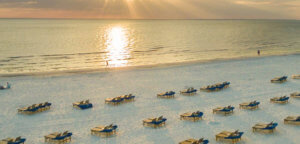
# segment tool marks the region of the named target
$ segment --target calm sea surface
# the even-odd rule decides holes
[[[257,49],[261,49],[262,55],[275,55],[300,53],[300,21],[294,20],[60,20],[38,19],[0,19],[0,74],[40,72],[46,72],[70,70],[95,69],[100,68],[166,64],[171,63],[195,61],[205,61],[219,59],[226,59],[257,56]]]

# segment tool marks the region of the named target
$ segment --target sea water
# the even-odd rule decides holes
[[[135,66],[155,65],[196,61],[208,61],[220,59],[227,59],[249,57],[257,56],[257,50],[261,50],[261,55],[280,55],[300,53],[300,21],[296,20],[82,20],[70,19],[66,20],[60,19],[0,19],[0,74],[4,74],[42,72],[52,72],[108,68]]]

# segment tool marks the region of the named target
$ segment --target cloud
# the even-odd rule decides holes
[[[163,19],[167,18],[174,19],[200,19],[198,18],[207,19],[253,19],[257,18],[262,19],[300,19],[300,0],[0,0],[0,17],[26,17],[75,18],[120,18],[143,19]]]

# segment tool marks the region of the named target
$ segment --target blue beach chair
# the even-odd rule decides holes
[[[82,101],[74,103],[73,102],[73,107],[80,109],[84,110],[82,109],[88,109],[93,107],[92,103],[89,102],[89,100],[84,100],[86,101]]]
[[[226,115],[229,114],[233,113],[234,107],[233,107],[229,105],[230,106],[224,107],[218,107],[214,109],[213,108],[213,113],[222,114]]]
[[[261,102],[253,101],[252,102],[248,102],[242,103],[240,104],[240,108],[244,109],[248,109],[252,110],[257,109],[260,103]]]
[[[121,96],[120,97],[124,99],[124,102],[127,102],[134,101],[135,97],[134,95],[130,94]]]
[[[196,112],[190,113],[185,113],[181,115],[180,114],[180,119],[185,120],[189,120],[194,121],[201,120],[203,115],[203,112],[197,111]]]
[[[174,98],[175,92],[173,91],[167,91],[169,92],[165,92],[163,93],[157,94],[157,97],[164,98]]]
[[[209,92],[221,90],[225,88],[228,88],[230,84],[230,82],[226,81],[225,82],[219,83],[213,85],[209,85],[204,87],[201,87],[200,90]]]
[[[143,125],[146,126],[157,128],[158,127],[164,126],[167,119],[162,116],[161,116],[157,118],[150,118],[143,120]]]
[[[300,98],[300,92],[293,92],[295,93],[291,93],[290,96],[296,98]]]
[[[276,103],[284,104],[288,103],[289,97],[285,96],[281,96],[283,97],[275,97],[270,99],[271,102]]]
[[[94,128],[91,129],[91,134],[95,135],[104,136],[110,136],[116,134],[116,131],[118,127],[119,126],[111,124],[107,126],[98,126]]]
[[[18,109],[18,112],[24,114],[33,114],[45,111],[50,109],[51,105],[52,104],[48,102],[44,102],[46,103],[34,104],[30,106]]]
[[[44,136],[45,140],[45,142],[54,143],[64,144],[65,143],[69,143],[71,140],[72,133],[67,131],[63,132],[65,133],[57,133],[59,132],[52,133],[48,135]]]
[[[281,77],[276,77],[272,79],[271,78],[271,83],[281,83],[286,82],[288,77],[287,76],[283,76]]]
[[[0,90],[10,89],[11,88],[11,84],[7,82],[6,86],[2,85],[0,85]]]
[[[192,88],[194,87],[190,87],[181,91],[180,92],[181,94],[186,95],[192,95],[196,94],[197,90],[197,89]]]
[[[26,140],[25,138],[17,137],[18,138],[13,139],[15,138],[7,138],[0,141],[0,144],[24,144]]]
[[[188,139],[179,143],[180,144],[208,144],[209,142],[209,140],[202,138],[198,140],[194,139]]]
[[[285,124],[300,125],[300,116],[289,116],[285,118],[284,121]]]
[[[235,132],[223,131],[220,133],[216,135],[216,141],[231,141],[232,143],[236,143],[240,141],[243,134],[243,132],[239,132],[237,129]]]
[[[269,133],[273,133],[278,124],[279,123],[274,123],[272,122],[268,124],[263,124],[259,123],[253,126],[252,128],[253,132],[258,132]]]
[[[116,97],[114,98],[107,98],[105,101],[105,103],[116,105],[122,103],[124,100],[124,98],[120,97]]]

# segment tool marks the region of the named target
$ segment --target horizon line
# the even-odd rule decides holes
[[[300,19],[288,19],[290,18],[285,19],[281,19],[267,18],[241,18],[225,19],[203,19],[199,18],[191,19],[180,19],[182,18],[176,19],[171,19],[173,18],[167,19],[169,18],[162,19],[158,18],[152,19],[143,18],[139,19],[129,18],[25,18],[27,17],[21,18],[10,18],[0,17],[0,19],[38,19],[43,19],[64,20],[298,20],[296,21],[300,20]]]

